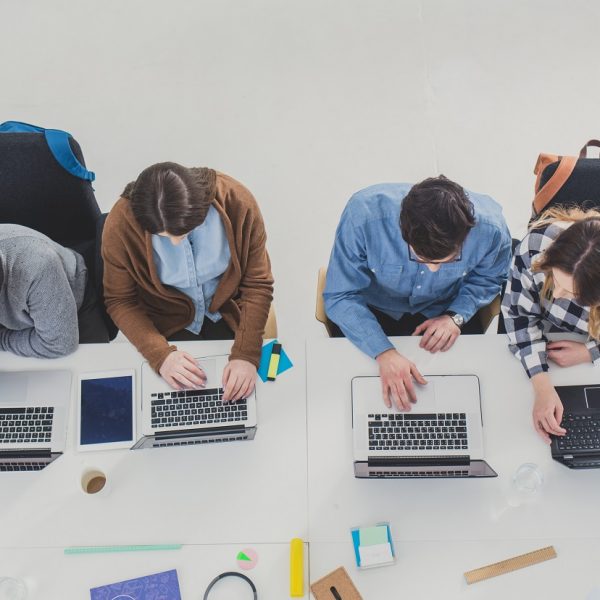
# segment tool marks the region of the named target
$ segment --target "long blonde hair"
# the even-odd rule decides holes
[[[551,269],[556,268],[573,277],[575,295],[578,302],[584,306],[589,306],[588,334],[595,339],[600,340],[600,211],[595,209],[567,208],[557,206],[547,210],[531,225],[530,230],[540,229],[555,223],[571,223],[532,264],[533,272],[544,272],[545,278],[540,295],[549,300],[553,298],[554,282]]]

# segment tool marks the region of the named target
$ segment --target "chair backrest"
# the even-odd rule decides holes
[[[318,272],[317,289],[316,299],[315,316],[318,321],[324,324],[328,323],[327,322],[327,315],[326,315],[323,297],[323,293],[325,286],[326,279],[327,269],[326,267],[321,267]]]
[[[18,224],[29,227],[42,233],[64,246],[73,247],[95,239],[96,221],[100,214],[91,183],[68,173],[56,160],[50,151],[43,133],[1,133],[0,138],[0,222]],[[71,149],[81,164],[85,164],[80,146],[74,139],[70,138]]]
[[[323,294],[326,282],[327,268],[325,267],[321,267],[318,272],[315,314],[316,319],[324,325],[329,337],[333,337],[332,323],[327,316],[324,303]]]
[[[266,325],[265,326],[264,339],[273,339],[277,338],[277,334],[278,332],[277,327],[277,323],[275,311],[273,303],[271,303],[270,309]]]

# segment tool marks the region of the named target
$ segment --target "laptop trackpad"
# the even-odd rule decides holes
[[[412,411],[420,413],[473,412],[479,412],[479,391],[477,378],[472,376],[430,376],[426,385],[415,384],[417,403],[413,406]]]
[[[588,387],[584,388],[587,407],[592,410],[600,410],[600,387],[595,386],[593,387]]]
[[[3,373],[0,377],[1,396],[0,403],[5,406],[19,406],[28,402],[28,377],[22,373]]]
[[[211,357],[207,358],[206,357],[197,358],[197,363],[199,367],[203,370],[207,377],[206,388],[211,389],[216,389],[221,387],[221,380],[217,376],[217,360]]]
[[[436,381],[430,381],[425,385],[420,385],[416,383],[414,385],[417,401],[416,405],[413,405],[412,410],[413,412],[426,413],[435,413],[439,412],[436,400]]]

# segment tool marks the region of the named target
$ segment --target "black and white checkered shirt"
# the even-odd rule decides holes
[[[548,370],[546,347],[547,340],[545,334],[549,332],[568,332],[588,336],[589,308],[581,306],[573,300],[562,298],[548,300],[539,296],[546,276],[541,272],[532,272],[531,264],[556,238],[567,225],[554,223],[544,228],[529,232],[515,250],[502,304],[502,310],[509,339],[509,348],[521,361],[529,377]],[[600,359],[599,341],[588,338],[586,345],[594,362]]]

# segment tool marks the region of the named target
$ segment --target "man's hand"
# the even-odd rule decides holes
[[[177,350],[169,354],[162,364],[159,370],[160,374],[170,386],[177,390],[190,389],[197,389],[205,386],[206,382],[206,375],[198,366],[193,356],[186,352]]]
[[[418,383],[423,385],[427,383],[414,364],[404,357],[394,349],[390,349],[376,356],[376,360],[379,365],[379,369],[384,402],[388,408],[391,408],[393,401],[399,410],[404,410],[409,411],[411,408],[411,403],[416,403],[416,395],[412,379],[414,378]]]
[[[584,363],[592,362],[591,354],[584,343],[571,341],[555,341],[547,343],[547,355],[549,360],[562,367],[566,367]]]
[[[223,372],[223,379],[222,383],[224,392],[222,398],[224,402],[246,398],[247,396],[251,394],[254,388],[257,375],[257,368],[251,363],[241,359],[233,359],[228,362]]]
[[[417,327],[412,334],[413,336],[423,334],[420,347],[433,353],[440,351],[448,351],[461,333],[461,329],[457,326],[449,315],[442,315],[427,320]]]
[[[532,383],[534,387],[535,394],[535,398],[533,410],[533,421],[535,429],[542,438],[548,444],[552,443],[549,434],[560,436],[566,435],[566,430],[560,426],[563,413],[563,405],[547,373],[539,373],[532,377]]]

